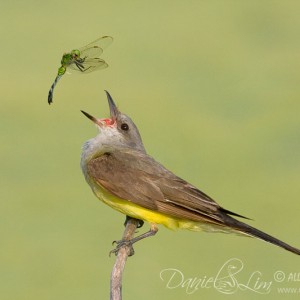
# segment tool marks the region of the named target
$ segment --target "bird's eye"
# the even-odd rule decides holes
[[[124,123],[121,124],[121,129],[125,131],[129,130],[129,128],[128,124]]]

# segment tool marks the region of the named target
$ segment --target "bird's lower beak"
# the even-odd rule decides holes
[[[100,119],[97,119],[89,114],[81,110],[82,113],[88,118],[93,121],[93,122],[101,127],[103,126],[103,124]]]

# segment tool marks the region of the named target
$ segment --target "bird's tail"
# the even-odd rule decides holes
[[[225,213],[223,215],[225,225],[231,228],[240,233],[245,234],[252,237],[258,238],[267,242],[268,242],[285,249],[298,255],[300,255],[300,249],[295,248],[280,240],[274,237],[255,228],[249,225],[239,221],[229,216]]]

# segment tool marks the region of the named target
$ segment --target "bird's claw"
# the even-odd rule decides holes
[[[117,245],[115,249],[114,249],[109,252],[109,256],[111,256],[112,253],[116,255],[117,256],[120,249],[124,247],[128,247],[129,252],[128,256],[130,256],[134,255],[134,250],[132,244],[134,244],[130,241],[122,240],[116,241],[116,240],[112,242],[112,245]]]

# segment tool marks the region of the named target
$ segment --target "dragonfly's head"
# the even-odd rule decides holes
[[[71,53],[71,54],[73,58],[77,58],[80,57],[80,51],[75,49],[76,50],[72,50]]]

